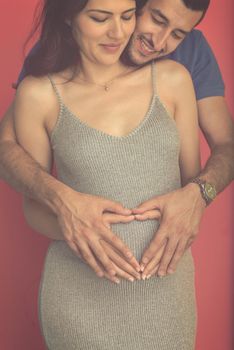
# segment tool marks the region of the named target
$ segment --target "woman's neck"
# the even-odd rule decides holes
[[[129,70],[129,67],[128,67],[124,65],[119,61],[114,64],[110,65],[106,65],[96,64],[87,60],[82,60],[79,71],[77,75],[78,78],[82,79],[91,83],[101,84],[105,84],[107,82],[123,74]]]

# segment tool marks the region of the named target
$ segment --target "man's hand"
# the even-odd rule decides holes
[[[76,192],[69,188],[63,195],[63,199],[57,209],[57,219],[63,234],[65,240],[71,249],[85,261],[96,273],[100,277],[104,277],[103,268],[108,276],[115,276],[119,271],[114,255],[118,254],[129,263],[132,268],[126,271],[133,272],[132,267],[136,272],[140,270],[140,266],[130,250],[120,238],[112,232],[103,217],[105,213],[111,213],[121,216],[121,221],[128,222],[134,219],[134,216],[131,216],[131,210],[124,208],[121,204],[104,198]],[[112,256],[110,253],[110,247],[114,249]],[[106,243],[108,243],[108,247],[105,251]],[[126,219],[123,218],[125,215]]]
[[[184,253],[191,245],[195,239],[198,233],[200,224],[205,207],[205,203],[201,196],[199,187],[195,184],[191,183],[182,188],[167,194],[153,198],[143,203],[138,208],[131,210],[137,220],[141,220],[143,216],[147,215],[147,212],[154,210],[159,210],[161,214],[160,226],[149,246],[145,251],[142,257],[141,264],[141,271],[143,271],[143,279],[147,278],[156,273],[161,276],[175,272],[178,263]]]

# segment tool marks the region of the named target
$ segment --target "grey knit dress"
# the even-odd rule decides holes
[[[88,266],[75,256],[65,242],[55,241],[50,246],[46,258],[41,285],[39,301],[41,328],[49,350],[194,350],[196,322],[194,287],[194,267],[190,250],[182,258],[175,274],[163,278],[153,277],[146,281],[137,281],[133,283],[123,280],[118,286],[107,280],[98,278]],[[140,125],[125,137],[110,136],[87,125],[71,112],[64,104],[52,80],[52,84],[60,104],[60,113],[55,127],[52,133],[51,140],[59,179],[79,192],[105,197],[120,202],[126,207],[131,208],[152,197],[166,193],[180,187],[180,172],[178,160],[180,145],[179,137],[175,122],[169,115],[156,93],[154,71],[154,64],[152,70],[154,91],[148,111]],[[130,248],[139,261],[144,250],[157,231],[158,223],[156,220],[111,225],[113,230]]]

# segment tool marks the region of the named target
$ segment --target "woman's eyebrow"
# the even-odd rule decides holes
[[[88,13],[91,12],[96,12],[104,14],[112,15],[114,13],[109,11],[97,9],[91,9],[87,11]],[[124,13],[126,13],[131,12],[136,10],[135,6],[134,8],[129,9],[123,12]]]

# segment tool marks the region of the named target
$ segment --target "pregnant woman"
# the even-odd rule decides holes
[[[91,235],[86,238],[89,245],[84,245],[79,234],[79,227],[75,237],[68,239],[62,236],[56,217],[45,208],[29,198],[24,199],[24,210],[27,221],[36,230],[53,239],[48,251],[41,282],[40,299],[40,318],[42,330],[48,350],[190,350],[194,348],[196,321],[193,264],[191,252],[187,251],[181,260],[175,273],[162,278],[152,275],[148,280],[142,280],[137,267],[144,251],[160,225],[156,213],[143,221],[133,215],[131,210],[150,198],[178,188],[199,172],[199,148],[196,103],[191,79],[186,70],[175,62],[164,60],[137,68],[125,62],[124,52],[135,26],[135,12],[139,5],[135,0],[66,0],[46,0],[40,21],[41,25],[40,48],[26,63],[26,77],[18,87],[15,102],[15,129],[19,143],[50,173],[54,159],[59,179],[80,193],[80,220],[83,224],[87,216],[98,210],[100,200],[105,199],[107,203],[118,202],[121,209],[115,219],[111,206],[102,214],[107,224],[120,240],[116,239],[120,247],[128,246],[134,256],[129,263],[128,271],[123,272],[114,256],[117,252],[106,246],[105,256],[94,250],[90,257],[90,250],[94,245]],[[106,271],[106,278],[97,277],[111,256],[113,262],[111,270]],[[95,263],[94,255],[99,258],[99,264]],[[121,283],[111,283],[108,278],[112,280]]]

